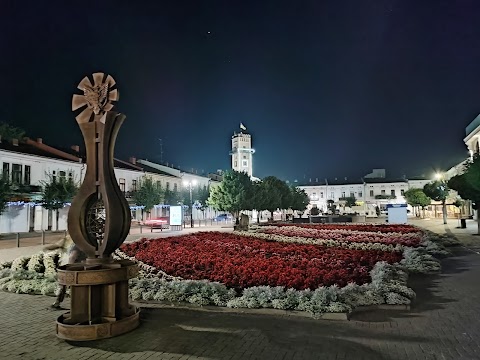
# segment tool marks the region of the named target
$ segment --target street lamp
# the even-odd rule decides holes
[[[182,184],[186,187],[188,187],[190,196],[190,215],[191,225],[192,229],[194,227],[193,218],[193,204],[192,189],[195,185],[196,187],[196,180],[188,181],[184,180]]]

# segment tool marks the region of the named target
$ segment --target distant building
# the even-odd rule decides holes
[[[253,155],[255,151],[252,147],[252,139],[251,135],[247,132],[245,127],[241,123],[241,131],[238,133],[234,132],[231,143],[232,145],[230,154],[232,163],[232,169],[239,172],[246,172],[251,178],[253,175]]]
[[[349,180],[346,178],[340,180],[336,179],[325,179],[319,182],[317,177],[315,182],[304,183],[297,186],[305,191],[310,199],[309,208],[315,206],[325,213],[327,211],[328,201],[331,200],[337,205],[341,205],[344,198],[355,197],[358,204],[365,205],[365,209],[378,207],[381,211],[385,211],[388,204],[393,204],[406,203],[404,196],[405,191],[411,188],[421,188],[431,180],[420,178],[405,179],[407,178],[396,179],[386,178],[386,174],[385,169],[375,169],[362,179],[358,179]]]
[[[373,169],[372,172],[364,176],[364,178],[385,178],[386,174],[386,173],[385,169]]]
[[[470,156],[473,156],[473,154],[480,154],[480,114],[465,128],[466,136],[464,139],[464,143],[465,143],[470,153]]]

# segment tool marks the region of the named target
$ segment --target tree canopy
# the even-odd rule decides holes
[[[423,209],[431,203],[431,199],[424,193],[423,189],[417,188],[412,188],[406,191],[405,190],[404,196],[408,204],[409,204],[413,207],[419,207]]]
[[[144,209],[148,214],[154,206],[160,204],[163,199],[163,194],[161,184],[154,182],[152,178],[148,176],[144,176],[139,182],[139,186],[138,190],[133,193],[133,199],[137,206],[144,206]]]
[[[435,201],[439,201],[442,203],[443,223],[445,224],[447,223],[446,216],[446,200],[449,193],[449,189],[446,182],[442,180],[436,180],[432,182],[425,184],[423,191],[430,198]]]
[[[214,209],[229,212],[237,218],[241,210],[247,210],[252,208],[252,202],[253,188],[252,183],[248,175],[244,172],[238,172],[234,170],[229,170],[224,173],[221,183],[217,186],[212,188],[208,201],[208,204],[214,208]]]
[[[291,207],[292,200],[292,196],[291,191],[287,184],[283,181],[273,176],[268,176],[262,180],[262,185],[267,195],[266,199],[265,210],[269,210],[273,219],[273,212],[279,209],[287,209]]]
[[[42,194],[42,199],[43,207],[48,210],[57,210],[63,207],[67,203],[72,201],[78,189],[77,185],[75,183],[71,178],[67,179],[64,177],[55,177],[49,174],[49,181],[44,181],[42,185],[43,185]]]
[[[451,189],[455,190],[462,199],[468,200],[472,200],[472,205],[475,210],[480,211],[480,186],[478,183],[480,180],[480,158],[477,154],[472,161],[468,161],[465,166],[464,173],[453,177],[448,181],[448,185]],[[480,234],[480,220],[478,223],[478,234]]]
[[[16,139],[21,140],[25,136],[25,132],[23,129],[9,125],[9,124],[4,122],[0,122],[0,135],[2,140],[7,140]]]
[[[1,214],[5,211],[7,204],[10,199],[11,193],[11,184],[8,178],[8,176],[2,174],[0,177],[0,214]]]
[[[75,195],[78,190],[78,186],[75,183],[72,178],[58,177],[48,174],[49,181],[42,181],[42,203],[43,208],[56,212],[56,226],[58,231],[58,226],[59,214],[58,210],[65,206],[65,204],[72,201]]]
[[[303,212],[307,207],[310,202],[310,200],[306,192],[302,189],[292,186],[290,190],[291,190],[291,202],[290,209],[298,211]]]

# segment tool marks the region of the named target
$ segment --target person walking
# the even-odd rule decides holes
[[[84,252],[75,244],[69,235],[67,235],[62,239],[58,242],[54,244],[45,246],[43,251],[55,250],[59,249],[62,251],[63,255],[60,261],[60,266],[62,265],[78,263],[85,260],[86,256]],[[61,308],[61,304],[64,300],[66,294],[67,286],[62,285],[58,295],[55,302],[50,306],[56,310]]]

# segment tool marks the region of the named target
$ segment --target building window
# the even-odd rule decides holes
[[[25,165],[24,168],[24,184],[26,185],[30,185],[31,181],[31,167],[29,165]]]
[[[242,167],[248,167],[248,160],[242,160]]]
[[[132,191],[137,191],[137,180],[132,180]]]
[[[381,191],[381,195],[385,195],[385,191],[383,188]]]
[[[178,188],[177,187],[177,183],[174,183],[174,191],[177,192]]]
[[[331,192],[330,197],[330,199],[334,199],[334,192]]]
[[[363,195],[362,191],[359,191],[358,193],[358,197],[361,198],[363,197]]]
[[[243,155],[243,159],[247,159],[247,156],[245,155]]]
[[[350,197],[354,197],[354,192],[350,192]]]
[[[318,200],[317,193],[315,192],[313,192],[311,198],[311,200]]]
[[[170,190],[170,183],[168,182],[166,182],[166,190]]]
[[[395,196],[395,191],[393,188],[391,191],[391,196]]]
[[[374,190],[370,190],[370,197],[373,197],[374,195]]]
[[[68,177],[69,181],[73,181],[73,172],[71,171],[68,172]]]
[[[238,165],[237,161],[234,162],[234,167],[237,167]]]
[[[2,174],[4,178],[10,180],[10,164],[4,162],[3,165],[3,170]]]
[[[20,184],[22,179],[22,165],[18,164],[12,164],[12,183]]]
[[[64,171],[59,171],[59,176],[61,180],[65,180],[66,176],[66,172]]]
[[[157,179],[156,184],[157,189],[160,189],[161,187],[161,182],[162,181],[158,180]]]
[[[52,171],[52,181],[55,182],[56,180],[56,171]]]
[[[344,191],[342,191],[341,195],[342,193],[341,197],[344,198],[346,196]]]
[[[125,179],[123,178],[119,178],[119,186],[121,191],[124,192],[126,191],[125,187],[126,187]]]
[[[401,196],[404,196],[404,191],[405,193],[404,189],[401,189]]]
[[[320,198],[324,199],[322,198],[324,198],[324,193],[322,192],[320,192]]]

